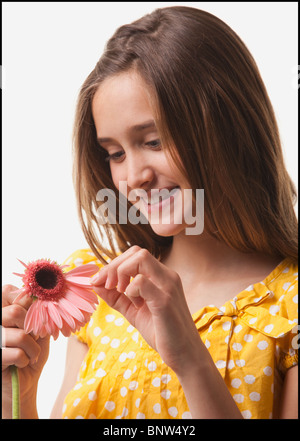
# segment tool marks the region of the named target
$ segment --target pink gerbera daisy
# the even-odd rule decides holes
[[[95,264],[90,264],[82,265],[66,273],[62,270],[69,265],[60,266],[55,262],[46,259],[42,259],[26,264],[20,261],[26,268],[24,274],[13,273],[23,278],[24,287],[14,292],[18,294],[14,301],[15,302],[25,296],[33,297],[34,301],[28,310],[25,319],[24,328],[26,333],[33,332],[35,335],[43,338],[48,334],[52,335],[56,341],[60,331],[66,336],[79,329],[89,320],[91,315],[94,311],[98,302],[98,298],[96,294],[92,292],[92,287],[90,283],[90,277],[96,273],[99,269]]]

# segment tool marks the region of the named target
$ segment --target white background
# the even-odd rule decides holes
[[[293,180],[297,183],[297,92],[298,88],[297,45],[297,2],[291,2],[139,2],[19,2],[3,2],[3,233],[3,284],[9,283],[20,286],[20,279],[11,272],[22,272],[23,268],[16,259],[27,261],[45,257],[61,262],[74,250],[87,246],[78,222],[71,176],[71,141],[75,104],[81,84],[94,67],[104,48],[105,44],[118,26],[130,22],[159,7],[178,5],[193,6],[215,14],[233,28],[247,45],[257,62],[275,110],[280,130],[287,167]],[[64,370],[66,339],[61,335],[56,342],[51,340],[50,356],[40,379],[38,395],[39,418],[48,418],[60,386]]]

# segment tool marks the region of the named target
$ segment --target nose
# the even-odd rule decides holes
[[[139,154],[135,152],[134,153],[128,154],[126,159],[127,165],[127,182],[129,190],[140,188],[147,189],[154,180],[155,176],[155,172],[152,164],[147,159],[147,155]]]

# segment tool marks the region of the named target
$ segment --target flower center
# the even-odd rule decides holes
[[[57,277],[55,273],[51,270],[49,270],[45,268],[46,269],[41,269],[36,272],[35,277],[36,281],[40,287],[44,288],[45,289],[54,289],[57,284]]]

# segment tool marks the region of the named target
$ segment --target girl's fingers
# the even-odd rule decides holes
[[[24,308],[19,304],[12,304],[2,309],[2,325],[5,327],[13,327],[24,328],[24,323],[27,310]]]
[[[96,286],[99,286],[105,284],[108,274],[108,273],[113,267],[117,267],[121,263],[127,259],[141,249],[140,247],[136,246],[132,246],[127,250],[119,256],[114,259],[107,265],[100,269],[98,273],[91,278],[91,283]]]
[[[34,364],[37,360],[40,353],[41,349],[39,345],[34,339],[31,335],[25,333],[24,329],[14,328],[6,328],[2,327],[2,339],[3,357],[4,357],[2,361],[5,366],[9,364],[4,363],[5,359],[10,360],[13,355],[17,358],[15,361],[22,364],[27,360],[26,365],[29,363]],[[8,351],[9,357],[4,355],[8,349],[14,349],[17,351]],[[15,364],[14,362],[10,364]],[[26,359],[24,356],[25,353]]]
[[[133,247],[129,250],[135,249],[135,252],[128,253],[126,257],[125,255],[127,252],[112,261],[105,269],[106,270],[96,282],[92,281],[97,287],[101,284],[105,284],[105,288],[112,289],[116,287],[119,292],[125,292],[130,282],[131,277],[134,277],[141,274],[152,280],[155,284],[161,288],[163,288],[169,284],[172,277],[172,272],[162,264],[152,255],[145,249],[142,249],[138,247]]]
[[[19,368],[23,368],[27,366],[28,366],[30,360],[26,354],[21,348],[15,348],[3,348],[2,351],[2,371],[8,367],[9,366],[14,365],[18,367]]]

